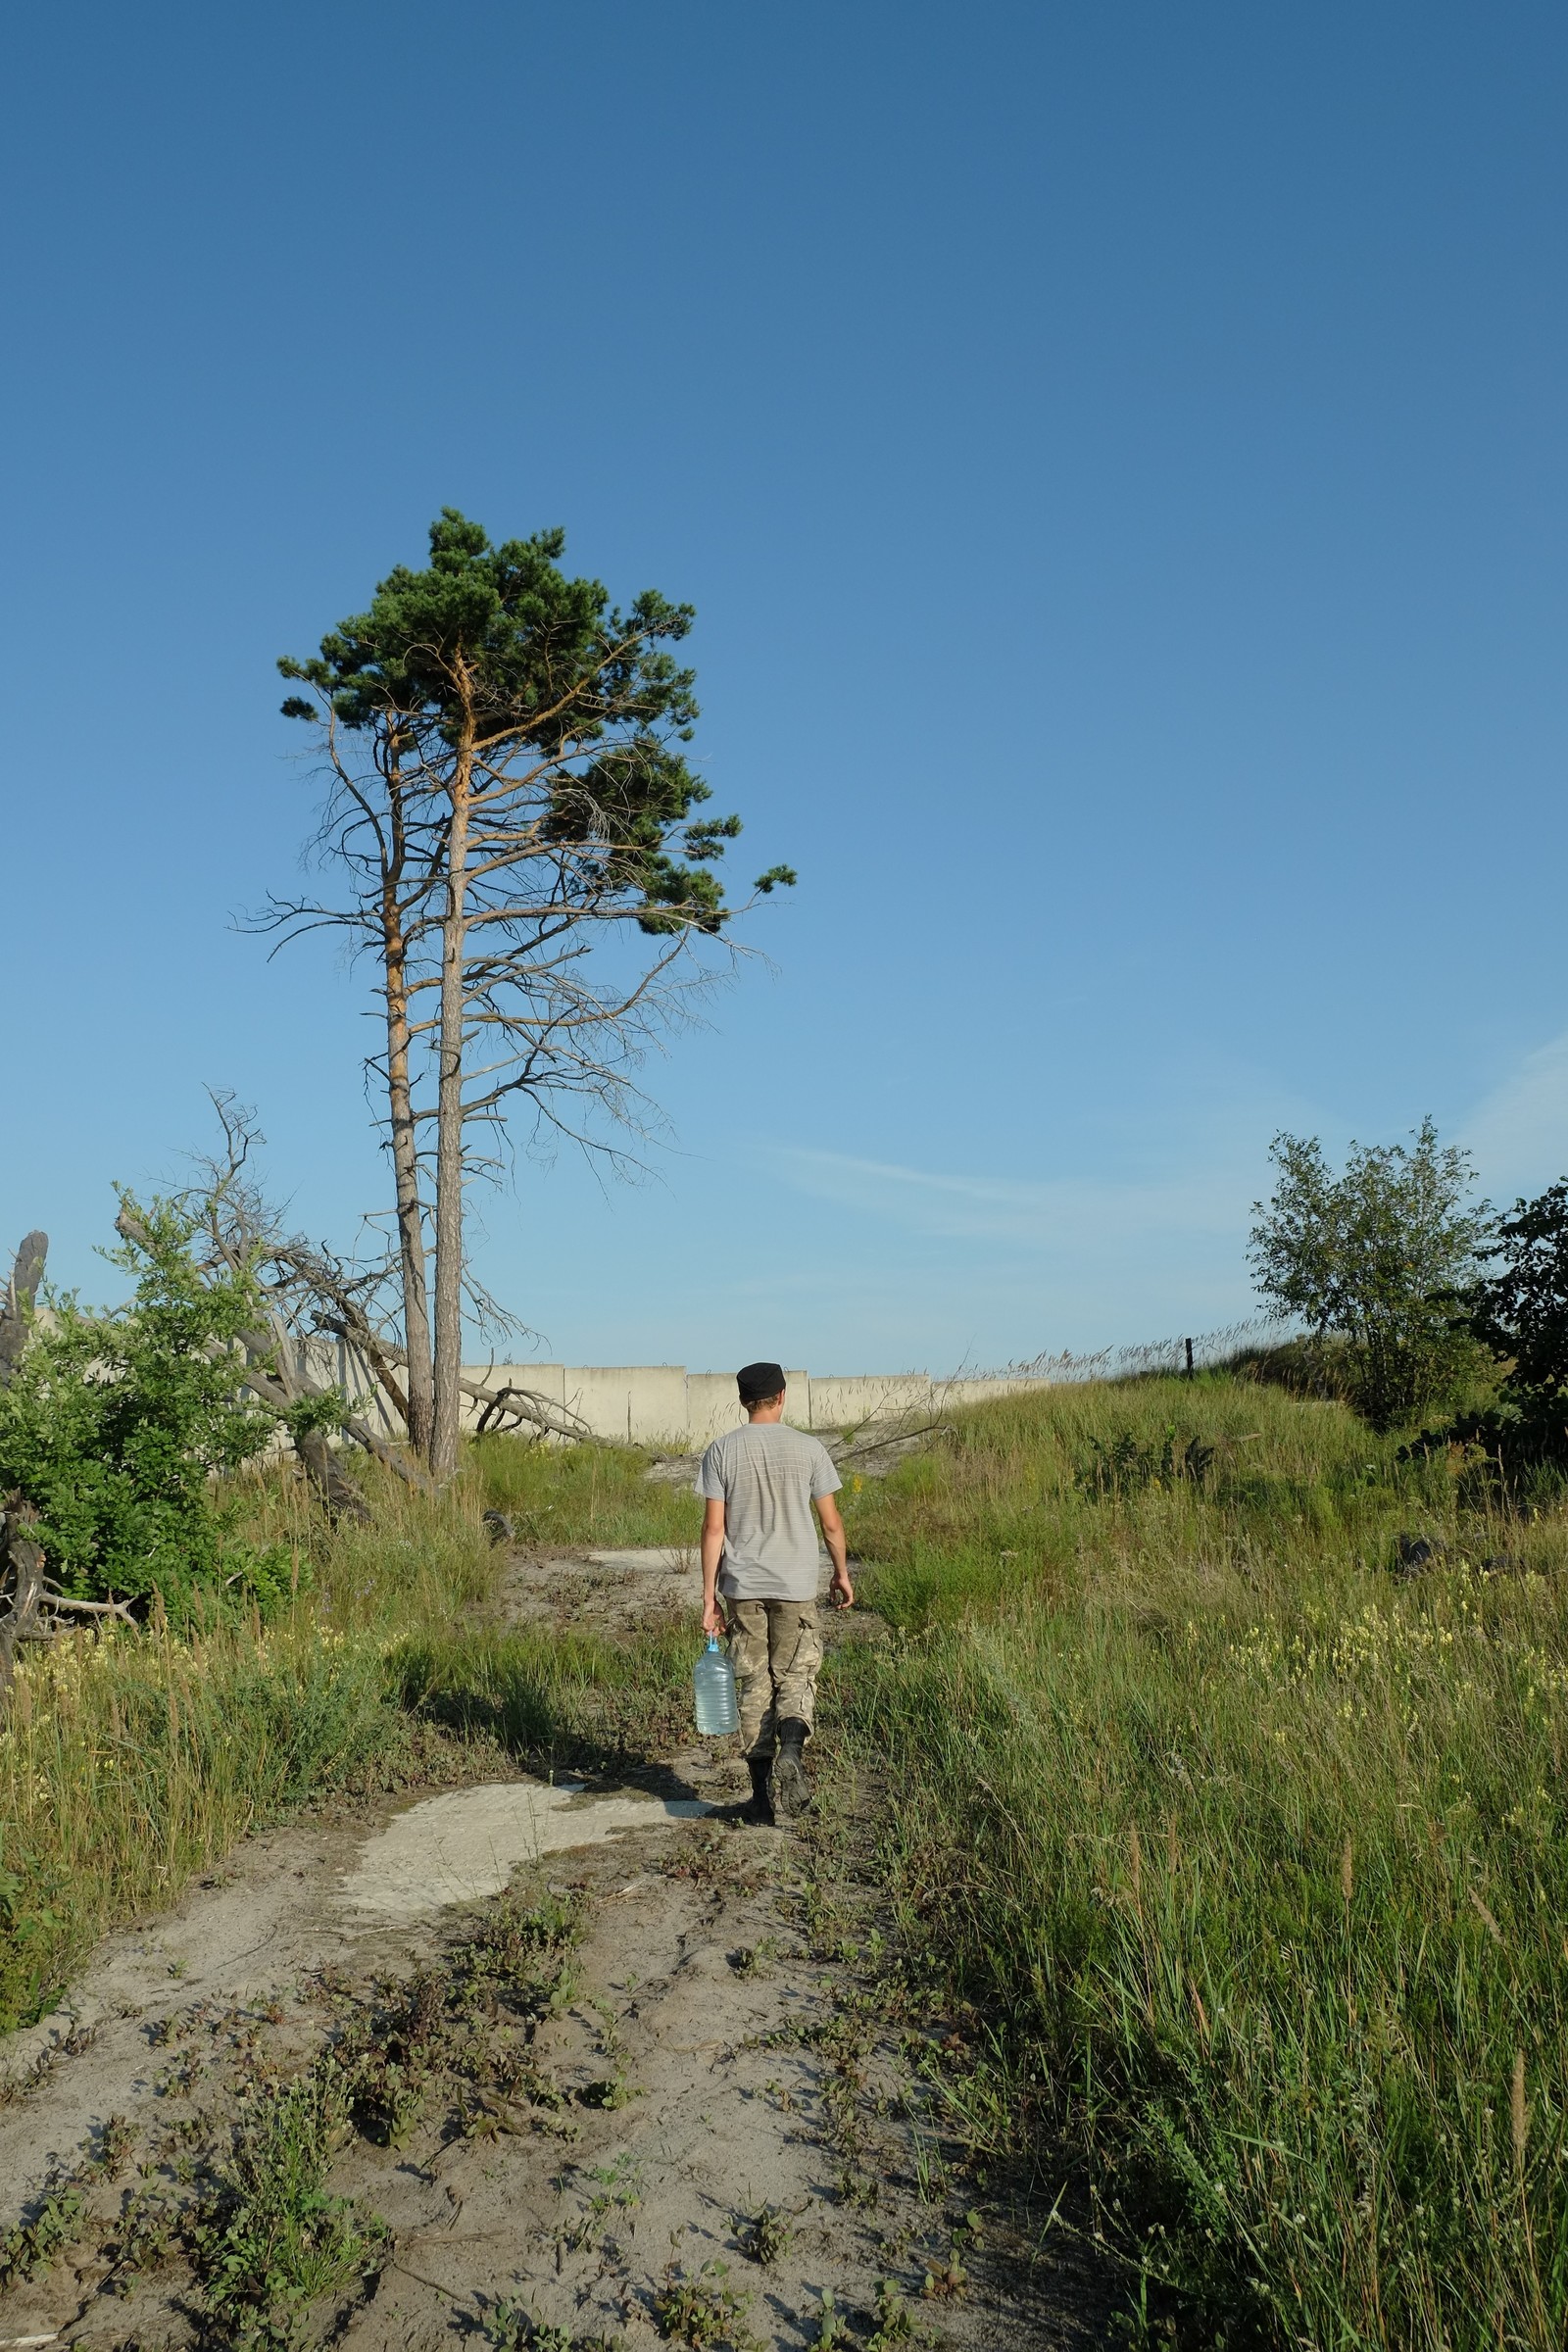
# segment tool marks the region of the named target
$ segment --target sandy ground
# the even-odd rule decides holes
[[[397,2132],[340,2124],[329,2188],[382,2225],[356,2278],[292,2316],[292,2340],[378,2352],[458,2344],[770,2346],[1084,2346],[1110,2341],[1111,2289],[1068,2236],[967,2172],[930,2070],[955,2063],[945,2023],[900,2010],[881,1960],[876,1889],[853,1862],[869,1803],[820,1760],[825,1801],[806,1833],[748,1829],[735,1818],[744,1773],[694,1748],[625,1787],[514,1780],[338,1808],[251,1841],[173,1909],[103,1943],[55,2019],[0,2044],[0,2232],[32,2225],[38,2274],[0,2290],[0,2345],[54,2342],[120,2348],[282,2341],[215,2315],[198,2241],[202,2215],[270,2090],[351,2045],[399,2060],[409,2091]],[[687,1571],[647,1557],[513,1565],[507,1606],[520,1613],[553,1589],[559,1615],[666,1605]],[[509,1904],[567,1899],[581,1937],[528,1999],[474,1998],[473,1954]]]

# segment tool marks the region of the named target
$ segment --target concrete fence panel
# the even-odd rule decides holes
[[[888,1419],[911,1413],[924,1413],[931,1404],[934,1384],[923,1374],[899,1374],[883,1376],[815,1376],[811,1382],[811,1428],[822,1433],[858,1427],[866,1421]]]
[[[464,1366],[465,1378],[495,1393],[509,1386],[533,1394],[579,1416],[593,1436],[617,1443],[696,1451],[744,1420],[733,1372],[688,1373],[681,1365],[584,1367],[548,1363],[502,1364],[487,1361]],[[1024,1393],[1054,1385],[1040,1376],[942,1381],[917,1373],[812,1377],[804,1368],[787,1370],[786,1421],[827,1436],[874,1421],[924,1421],[951,1407]],[[318,1384],[339,1386],[353,1405],[377,1432],[395,1440],[402,1432],[368,1364],[342,1343],[317,1338],[299,1348],[301,1365]],[[466,1397],[463,1424],[472,1430],[483,1407]]]
[[[683,1367],[667,1366],[565,1367],[564,1374],[565,1406],[580,1416],[595,1435],[624,1444],[654,1446],[685,1443],[687,1424],[686,1375]]]

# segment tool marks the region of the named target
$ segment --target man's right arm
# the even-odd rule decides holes
[[[723,1550],[725,1528],[725,1505],[722,1498],[706,1498],[701,1544],[701,1557],[703,1580],[703,1631],[709,1634],[720,1634],[726,1629],[716,1591],[716,1582]]]

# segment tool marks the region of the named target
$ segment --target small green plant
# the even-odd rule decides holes
[[[808,2316],[816,2321],[816,2332],[809,2340],[809,2352],[841,2352],[854,2341],[849,2321],[839,2306],[832,2289],[822,2289],[817,2312]]]
[[[473,2000],[499,2002],[535,2019],[556,2012],[571,1998],[571,1981],[564,1970],[564,1958],[581,1936],[580,1907],[571,1896],[558,1896],[546,1890],[530,1902],[522,1894],[510,1891],[491,1909],[473,1939],[454,1957]]]
[[[482,2338],[498,2352],[595,2352],[590,2339],[577,2337],[564,2326],[537,2322],[523,2305],[505,2298],[492,2305],[481,2321]]]
[[[447,1983],[430,1971],[419,1971],[406,1985],[394,1988],[385,2008],[370,2015],[358,2037],[345,2041],[341,2056],[347,2072],[353,2117],[361,2132],[377,2144],[398,2149],[407,2144],[425,2110],[433,2074],[444,2058],[448,2030],[446,2000]]]
[[[729,1965],[736,1975],[743,1979],[758,1979],[769,1977],[779,1949],[776,1939],[764,1936],[754,1946],[741,1947],[729,1955]]]
[[[49,2269],[65,2246],[71,2243],[84,2210],[84,2199],[78,2187],[59,2185],[48,2192],[30,2221],[15,2226],[0,2241],[0,2288],[33,2279]]]
[[[774,2266],[787,2256],[794,2241],[795,2231],[779,2206],[764,2202],[754,2213],[737,2215],[734,2219],[735,2230],[743,2251],[749,2259],[764,2267]]]
[[[638,2087],[629,2082],[620,2069],[611,2075],[583,2085],[577,2095],[583,2105],[600,2111],[616,2112],[642,2094]]]
[[[858,2211],[875,2211],[880,2203],[881,2186],[876,2177],[851,2164],[847,2164],[840,2169],[836,2183],[836,2194],[841,2202]]]
[[[865,2352],[889,2352],[892,2346],[917,2339],[918,2332],[913,2319],[893,2281],[885,2278],[879,2282],[875,2292],[874,2311],[875,2328],[866,2341]]]
[[[383,2225],[345,2199],[328,2194],[325,2183],[332,2149],[348,2129],[349,2092],[334,2059],[329,2058],[290,2082],[267,2087],[194,2238],[206,2309],[238,2342],[269,2346],[289,2344],[305,2308],[318,2298],[341,2290],[375,2265],[386,2235]]]
[[[1108,1440],[1090,1435],[1087,1458],[1078,1466],[1077,1483],[1082,1492],[1098,1496],[1120,1497],[1151,1488],[1165,1489],[1184,1483],[1200,1487],[1214,1459],[1214,1448],[1194,1436],[1182,1444],[1174,1426],[1169,1426],[1158,1443],[1141,1442],[1135,1432],[1125,1429]]]
[[[690,2352],[712,2352],[715,2347],[729,2347],[731,2352],[752,2352],[754,2341],[744,2327],[752,2297],[744,2293],[737,2295],[725,2285],[729,2267],[717,2258],[704,2263],[694,2277],[687,2274],[673,2261],[665,2269],[654,2298],[654,2318],[665,2340],[690,2348]]]
[[[608,2165],[586,2169],[584,2179],[596,2184],[578,2221],[569,2233],[567,2242],[577,2248],[596,2245],[607,2222],[615,2212],[632,2210],[641,2200],[642,2186],[640,2166],[625,2150]]]
[[[122,2114],[112,2113],[99,2129],[91,2152],[81,2167],[79,2177],[114,2180],[120,2178],[128,2164],[138,2137],[136,2128]]]
[[[956,2246],[946,2258],[929,2264],[926,2271],[922,2292],[928,2299],[957,2299],[965,2293],[968,2282],[968,2273]]]
[[[109,2291],[122,2296],[128,2295],[138,2276],[158,2270],[172,2258],[179,2220],[178,2212],[166,2193],[145,2186],[129,2196],[122,2209],[117,2235],[111,2240],[112,2270],[105,2283]]]

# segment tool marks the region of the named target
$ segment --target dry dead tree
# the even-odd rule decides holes
[[[261,923],[288,935],[334,927],[374,961],[386,1042],[366,1065],[384,1095],[395,1189],[408,1429],[438,1479],[455,1469],[463,1399],[464,1190],[474,1173],[493,1171],[510,1110],[526,1103],[538,1134],[623,1158],[609,1137],[653,1113],[630,1076],[645,1050],[710,981],[684,959],[731,919],[710,866],[740,824],[696,813],[709,793],[681,751],[697,714],[692,678],[665,648],[686,636],[693,613],[648,591],[622,614],[596,581],[568,579],[558,567],[561,532],[493,547],[482,530],[449,510],[432,528],[430,568],[393,571],[370,608],[323,639],[318,659],[279,666],[313,694],[289,696],[284,712],[315,724],[331,789],[316,851],[348,878],[341,901],[276,900]],[[794,876],[780,866],[758,879],[762,893]]]
[[[243,1335],[249,1392],[290,1431],[299,1458],[331,1513],[364,1517],[368,1508],[329,1442],[329,1431],[300,1406],[339,1396],[336,1428],[421,1494],[435,1492],[417,1455],[386,1436],[330,1384],[316,1378],[310,1368],[311,1344],[324,1338],[339,1342],[367,1368],[395,1424],[409,1428],[408,1350],[387,1328],[387,1309],[397,1297],[395,1269],[385,1254],[358,1265],[282,1229],[281,1219],[248,1170],[261,1138],[253,1115],[222,1091],[211,1097],[222,1131],[222,1151],[200,1161],[201,1179],[180,1196],[180,1205],[202,1233],[213,1265],[254,1273],[268,1308],[268,1327]],[[500,1425],[497,1416],[563,1440],[586,1443],[591,1435],[579,1417],[531,1391],[510,1386],[503,1391],[463,1378],[462,1391],[481,1405],[481,1426]],[[494,1325],[512,1322],[493,1301],[476,1293],[475,1307]]]
[[[37,1514],[22,1495],[13,1493],[0,1501],[0,1693],[10,1689],[14,1674],[15,1650],[20,1641],[39,1638],[45,1590],[43,1551],[30,1532]],[[48,1237],[39,1230],[26,1235],[16,1255],[0,1311],[0,1387],[8,1386],[24,1349],[47,1256]]]

